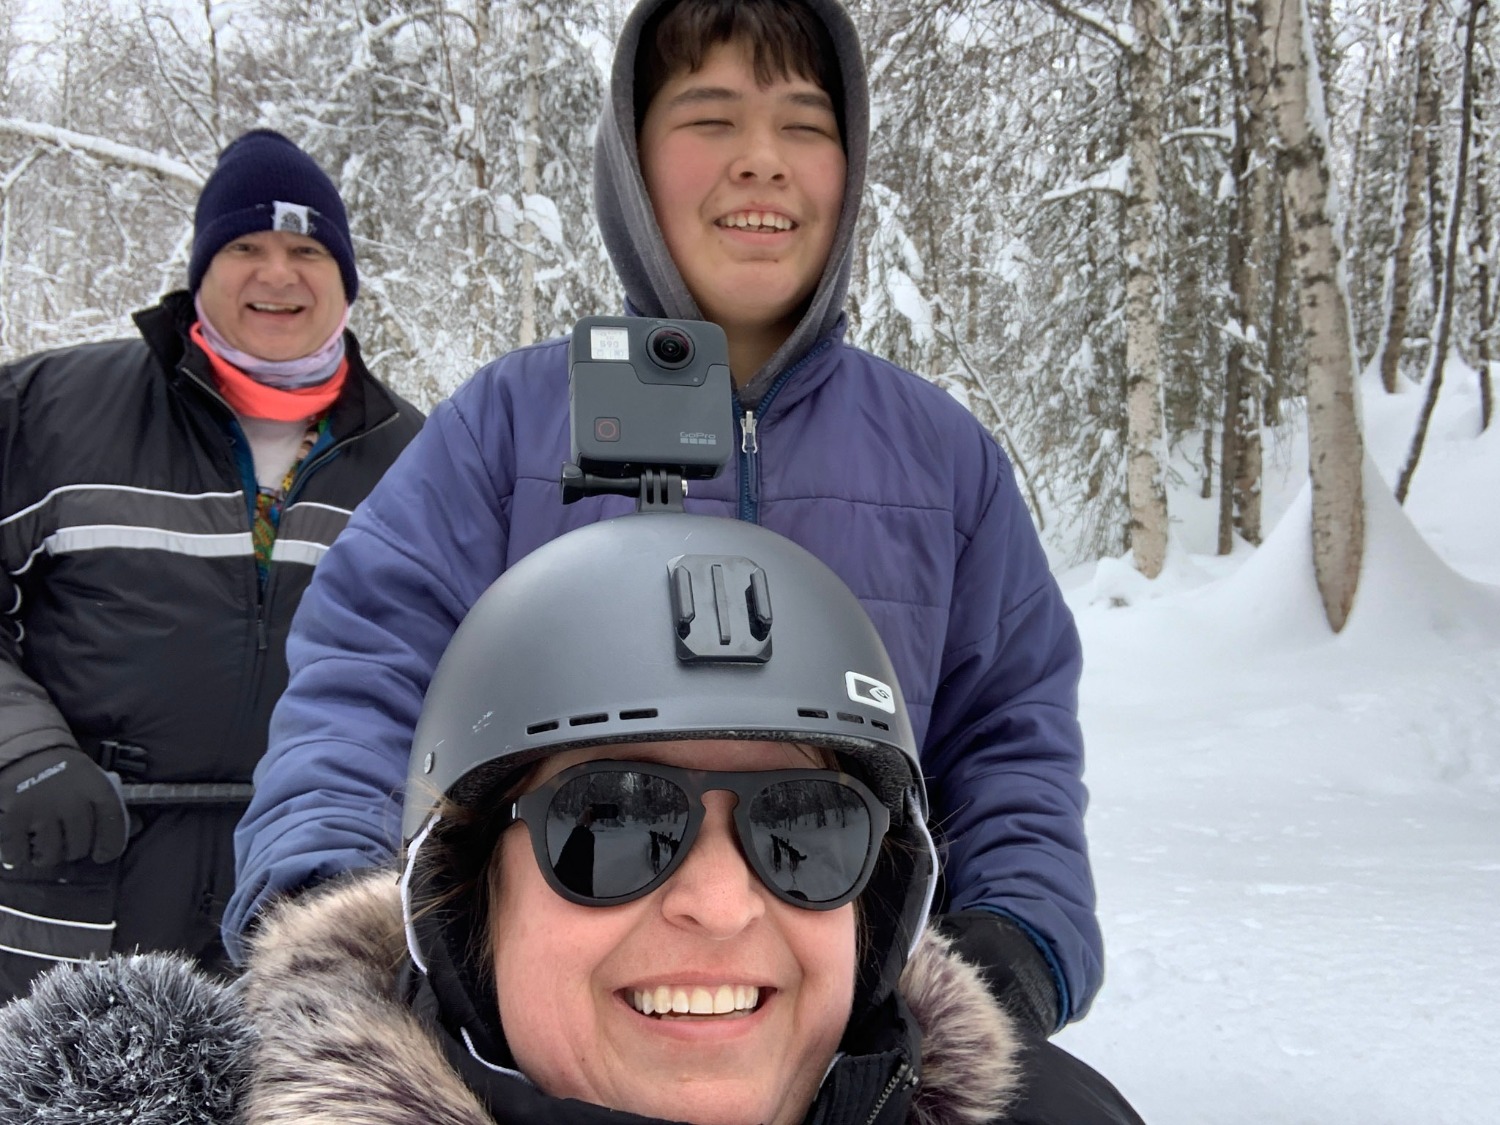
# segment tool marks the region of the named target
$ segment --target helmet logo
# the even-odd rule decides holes
[[[850,699],[892,714],[896,712],[895,694],[891,687],[880,680],[852,671],[846,671],[846,692]]]

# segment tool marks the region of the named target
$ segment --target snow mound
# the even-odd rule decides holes
[[[1343,645],[1388,643],[1400,649],[1424,643],[1500,646],[1500,588],[1470,580],[1457,573],[1431,548],[1395,500],[1390,486],[1369,458],[1365,465],[1366,547],[1355,605],[1339,640]],[[1214,620],[1222,640],[1281,647],[1290,643],[1299,648],[1329,636],[1314,576],[1311,554],[1311,485],[1307,484],[1263,545],[1232,576],[1204,591],[1202,611]]]
[[[1203,564],[1205,560],[1188,552],[1174,533],[1169,537],[1168,549],[1161,574],[1155,579],[1147,579],[1136,569],[1132,551],[1118,557],[1100,559],[1090,568],[1092,575],[1088,579],[1075,581],[1069,591],[1069,600],[1075,605],[1097,606],[1117,609],[1170,598],[1187,591],[1204,587],[1217,578]],[[1238,548],[1248,549],[1241,543]]]

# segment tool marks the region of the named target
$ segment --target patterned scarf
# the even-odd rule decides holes
[[[295,459],[287,471],[279,489],[261,487],[257,490],[255,517],[252,530],[252,538],[257,569],[262,590],[268,580],[271,555],[279,526],[279,521],[285,499],[303,462],[327,428],[327,416],[309,425]]]

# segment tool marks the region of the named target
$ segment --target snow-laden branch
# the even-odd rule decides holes
[[[1038,0],[1041,4],[1066,19],[1078,25],[1085,31],[1104,39],[1123,52],[1133,55],[1139,48],[1139,42],[1133,28],[1128,25],[1119,23],[1106,14],[1091,8],[1083,7],[1060,0]]]
[[[1128,156],[1121,156],[1100,172],[1085,180],[1043,193],[1040,201],[1047,203],[1065,200],[1091,192],[1106,192],[1125,197],[1128,193],[1130,161]]]
[[[1215,128],[1207,127],[1192,127],[1175,130],[1163,135],[1161,139],[1164,144],[1189,139],[1197,138],[1213,140],[1231,147],[1235,141],[1235,130],[1233,126]]]
[[[0,132],[44,142],[68,151],[84,153],[115,165],[147,172],[196,190],[203,186],[204,176],[187,164],[137,147],[53,126],[10,118],[0,118]]]
[[[8,194],[13,187],[38,158],[43,150],[39,148],[32,148],[0,181],[0,197]]]
[[[423,13],[399,12],[369,27],[368,34],[372,42],[387,38],[414,22],[435,22],[436,19],[449,18],[457,20],[465,25],[478,43],[483,39],[477,24],[464,13],[444,7],[435,12]]]

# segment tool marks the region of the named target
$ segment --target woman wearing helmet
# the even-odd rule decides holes
[[[74,1098],[95,1058],[64,1058],[111,1014],[137,1006],[117,1055],[153,1063],[115,1066],[93,1104],[132,1105],[136,1121],[463,1123],[688,1121],[711,1125],[793,1125],[814,1121],[964,1123],[1031,1119],[1015,1083],[1019,1036],[973,970],[925,930],[937,870],[911,728],[883,646],[852,593],[810,553],[752,523],[652,513],[593,525],[543,546],[499,579],[465,619],[434,676],[414,742],[404,818],[404,869],[364,875],[288,902],[259,928],[247,978],[208,1015],[165,985],[160,959],[58,974],[0,1016],[0,1068],[24,1066],[0,1113]],[[221,1025],[216,1041],[240,1044],[208,1061],[172,1020]],[[50,1085],[23,1045],[52,1042],[58,1078]],[[1095,1113],[1069,1120],[1134,1120]],[[1045,1042],[1025,1048],[1065,1057]]]

